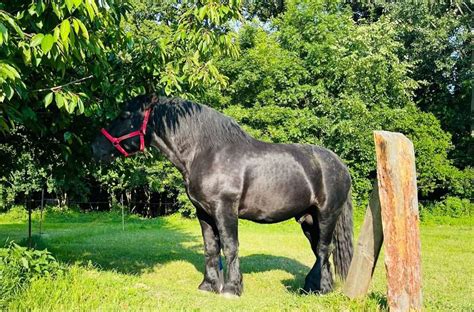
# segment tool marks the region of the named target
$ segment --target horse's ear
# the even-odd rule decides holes
[[[152,93],[149,98],[144,104],[144,109],[148,109],[149,108],[153,105],[159,102],[159,98],[157,94],[156,93]]]

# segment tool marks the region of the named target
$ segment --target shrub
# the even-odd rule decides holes
[[[11,242],[6,248],[0,248],[0,308],[6,304],[8,300],[17,294],[27,286],[34,279],[45,277],[54,277],[63,274],[64,270],[62,266],[57,261],[47,250],[31,250]]]
[[[425,209],[431,214],[438,216],[448,216],[456,218],[464,216],[472,216],[474,213],[474,204],[468,199],[462,199],[457,197],[449,196],[442,201],[436,203],[430,206]]]
[[[462,170],[452,167],[451,171],[449,175],[449,193],[455,196],[463,198],[474,198],[474,168],[468,167]]]
[[[7,211],[13,202],[15,198],[15,193],[13,189],[0,182],[0,212],[5,211]]]
[[[193,218],[196,217],[196,210],[194,206],[189,199],[184,190],[178,194],[177,199],[179,206],[178,212],[185,217]]]

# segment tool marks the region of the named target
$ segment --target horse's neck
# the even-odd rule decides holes
[[[162,138],[155,133],[153,133],[151,145],[156,148],[160,150],[183,175],[183,176],[187,177],[189,171],[190,163],[187,159],[183,158],[173,146],[170,142]]]
[[[159,149],[178,169],[186,178],[190,169],[191,163],[198,149],[197,148],[196,143],[192,144],[190,140],[184,140],[181,136],[185,134],[175,132],[168,128],[166,128],[164,132],[155,131],[152,136],[152,140],[151,145]]]

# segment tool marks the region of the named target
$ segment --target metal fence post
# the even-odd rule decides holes
[[[32,237],[31,232],[32,226],[31,213],[32,215],[31,208],[31,200],[29,195],[27,201],[26,199],[26,204],[28,211],[28,248],[32,249]]]
[[[122,217],[122,229],[124,232],[125,227],[124,229],[124,211],[123,196],[123,192],[121,195],[120,203],[121,201]]]
[[[39,230],[41,236],[42,233],[42,227],[43,217],[44,201],[44,187],[42,190],[41,200],[40,213],[40,223]]]

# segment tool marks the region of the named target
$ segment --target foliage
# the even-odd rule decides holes
[[[15,198],[15,193],[12,188],[4,185],[5,184],[0,184],[0,211],[6,211],[11,205],[14,202]]]
[[[8,213],[1,214],[1,218],[0,220],[3,222],[8,222],[13,223],[26,222],[28,219],[28,212],[25,206],[23,205],[14,205],[6,212]],[[34,213],[33,212],[32,217],[34,217]]]
[[[268,24],[252,22],[243,25],[239,32],[239,44],[243,55],[238,59],[223,57],[217,66],[229,79],[230,85],[222,89],[210,86],[206,93],[197,96],[203,103],[210,104],[236,119],[252,135],[262,140],[281,143],[290,142],[319,144],[335,150],[350,166],[355,186],[355,196],[363,207],[372,184],[370,180],[375,176],[375,162],[372,131],[381,129],[403,132],[414,142],[417,160],[418,182],[421,198],[436,198],[448,193],[467,198],[472,194],[472,180],[469,176],[470,169],[461,171],[453,166],[448,154],[453,150],[450,134],[443,131],[440,122],[433,114],[421,112],[416,106],[419,92],[426,84],[414,73],[422,60],[406,59],[401,52],[407,49],[395,14],[380,17],[375,21],[360,21],[354,25],[352,11],[336,2],[300,1],[289,1],[286,6],[286,11]],[[194,211],[179,183],[171,187],[177,190],[183,211],[187,213]],[[180,183],[180,178],[173,181]]]
[[[230,77],[231,84],[221,92],[210,91],[205,99],[214,100],[225,113],[233,117],[257,138],[278,143],[295,142],[323,145],[333,150],[345,160],[353,176],[355,195],[362,207],[372,186],[370,179],[375,178],[375,159],[372,132],[380,129],[402,132],[414,142],[418,172],[418,185],[422,198],[430,197],[435,193],[450,193],[461,172],[452,165],[447,153],[452,149],[449,134],[443,131],[438,120],[432,114],[421,112],[416,106],[413,99],[419,84],[411,78],[412,63],[400,58],[398,53],[402,46],[398,40],[397,24],[389,19],[382,17],[377,22],[353,24],[351,11],[334,2],[297,1],[288,3],[287,11],[274,20],[269,31],[257,23],[249,23],[242,28],[239,34],[242,56],[239,60],[223,60],[220,64],[221,70]],[[462,196],[468,196],[470,190],[464,189]]]
[[[160,90],[166,94],[185,94],[190,95],[197,92],[201,92],[211,85],[223,86],[226,82],[226,77],[219,73],[214,64],[214,58],[222,55],[234,57],[238,54],[237,46],[232,44],[235,35],[230,29],[228,22],[240,19],[240,1],[236,0],[223,2],[210,0],[206,1],[184,1],[142,2],[136,0],[132,2],[134,7],[126,24],[125,28],[130,30],[130,35],[135,44],[134,49],[129,52],[130,60],[123,72],[125,81],[133,83],[134,79],[139,79],[141,84],[149,91],[154,90]],[[137,68],[141,73],[140,77],[135,75]],[[132,71],[128,77],[127,69]]]
[[[443,129],[451,133],[454,147],[449,153],[455,165],[462,168],[472,165],[473,161],[471,127],[471,109],[470,105],[472,85],[472,34],[471,27],[474,9],[470,1],[452,1],[450,2],[411,2],[407,3],[385,2],[369,3],[355,2],[350,4],[356,21],[376,21],[383,16],[393,21],[398,25],[396,29],[397,39],[402,44],[398,53],[399,57],[405,59],[414,64],[410,76],[421,84],[415,94],[414,100],[422,110],[432,112],[440,121]]]
[[[351,169],[358,206],[364,206],[375,172],[372,131],[381,129],[403,132],[415,143],[420,200],[440,200],[448,196],[473,198],[473,178],[469,110],[472,70],[470,57],[471,41],[469,4],[457,1],[448,4],[352,3],[306,0],[276,1],[194,1],[44,0],[32,1],[0,3],[0,126],[5,134],[0,139],[0,206],[2,210],[45,187],[48,193],[61,199],[87,200],[94,194],[107,192],[112,201],[119,194],[140,190],[148,198],[156,193],[178,202],[182,213],[193,216],[194,209],[186,197],[180,174],[158,152],[119,160],[106,168],[90,163],[89,142],[98,134],[97,130],[117,114],[122,102],[137,94],[153,91],[166,95],[180,96],[207,104],[233,117],[253,136],[266,141],[308,143],[326,146],[340,155]]]
[[[249,20],[254,17],[258,17],[261,21],[266,21],[273,17],[274,17],[281,13],[285,10],[286,1],[282,0],[245,0],[243,5],[245,14]]]
[[[32,2],[24,0],[14,4],[0,4],[0,29],[2,33],[0,60],[15,69],[14,80],[9,78],[2,80],[1,121],[5,135],[0,137],[0,156],[10,160],[1,165],[0,178],[2,202],[10,203],[11,194],[17,198],[47,186],[47,191],[65,200],[68,196],[80,200],[86,200],[92,188],[97,188],[95,176],[104,171],[90,163],[89,143],[98,133],[97,129],[116,115],[123,101],[137,94],[154,90],[159,93],[189,95],[202,92],[209,84],[217,88],[226,84],[226,79],[218,71],[213,63],[215,56],[235,56],[238,52],[228,22],[240,18],[240,1],[219,2],[215,1],[164,1],[159,4],[154,2],[122,1],[73,0],[69,1],[44,0]],[[112,177],[103,177],[100,181],[102,188],[117,190],[132,186],[149,187],[154,191],[163,190],[167,182],[163,184],[143,170],[131,171],[155,161],[148,161],[137,167],[139,159],[125,161],[109,168]],[[162,162],[156,166],[167,168],[171,166]],[[124,178],[134,179],[125,183]]]
[[[408,3],[401,5],[387,5],[386,10],[390,19],[396,21],[399,26],[396,30],[398,40],[403,43],[399,55],[415,65],[412,69],[411,76],[421,84],[415,95],[415,101],[422,110],[432,112],[441,123],[443,129],[451,133],[453,143],[455,148],[450,151],[451,157],[456,165],[462,168],[473,164],[474,159],[472,147],[474,142],[471,135],[472,113],[471,105],[473,82],[472,54],[473,42],[472,30],[473,8],[472,3],[457,1],[451,3],[432,5],[426,2],[422,3]]]
[[[44,277],[49,278],[64,274],[64,269],[47,250],[29,250],[14,243],[10,242],[8,246],[0,249],[0,307],[4,306],[13,296],[18,296],[19,292],[27,288],[28,284],[33,280]]]
[[[3,187],[12,186],[16,196],[33,192],[46,186],[50,192],[56,192],[59,196],[73,190],[79,194],[84,191],[81,172],[84,168],[80,164],[87,154],[83,139],[90,135],[91,121],[85,122],[85,115],[92,115],[91,104],[97,101],[97,95],[106,93],[111,66],[109,60],[114,50],[118,50],[123,41],[120,29],[120,21],[126,10],[126,6],[120,1],[98,2],[94,0],[78,0],[70,1],[43,0],[39,1],[22,1],[2,3],[0,9],[2,13],[0,23],[8,26],[4,29],[0,61],[8,64],[17,71],[16,80],[8,79],[1,81],[3,95],[0,105],[4,136],[1,141],[1,155],[9,160],[2,164],[1,178]]]
[[[31,122],[40,123],[42,118],[37,115],[38,110],[45,111],[53,101],[62,113],[97,114],[97,102],[103,101],[102,108],[112,101],[144,89],[163,88],[167,94],[183,90],[183,84],[190,90],[200,82],[199,87],[205,87],[207,83],[217,82],[224,83],[224,78],[217,71],[210,58],[215,55],[236,55],[237,51],[232,44],[232,35],[224,25],[229,20],[239,17],[239,1],[224,3],[213,1],[198,3],[187,1],[178,3],[166,2],[170,9],[166,14],[161,14],[158,21],[154,20],[155,32],[149,37],[140,36],[140,29],[131,28],[132,23],[145,27],[145,22],[156,18],[157,14],[140,19],[138,13],[126,20],[125,26],[120,26],[129,7],[120,1],[71,0],[63,1],[42,1],[35,2],[15,3],[14,7],[3,3],[0,8],[2,53],[0,54],[2,75],[2,94],[1,98],[3,115],[2,124],[6,130],[7,121]],[[106,99],[93,98],[107,93]],[[16,119],[14,112],[20,112]],[[25,102],[30,105],[19,105]]]
[[[4,131],[15,123],[28,124],[32,129],[42,130],[47,124],[47,117],[38,115],[49,110],[55,111],[60,129],[68,114],[76,113],[81,114],[85,112],[84,100],[91,96],[90,92],[85,93],[79,82],[94,83],[94,88],[98,89],[106,83],[109,65],[107,59],[118,42],[106,37],[113,34],[120,36],[119,23],[127,7],[116,1],[111,1],[111,6],[104,1],[99,3],[94,0],[70,0],[66,1],[42,0],[33,2],[29,1],[2,4],[0,8],[0,28],[2,32],[0,63],[3,70],[0,82],[2,86],[0,98],[3,117],[2,122]],[[54,101],[56,109],[49,107]]]
[[[474,204],[468,199],[462,199],[457,197],[449,196],[440,201],[436,202],[428,205],[424,208],[428,213],[434,216],[446,216],[456,218],[467,216],[473,216],[474,212]]]

